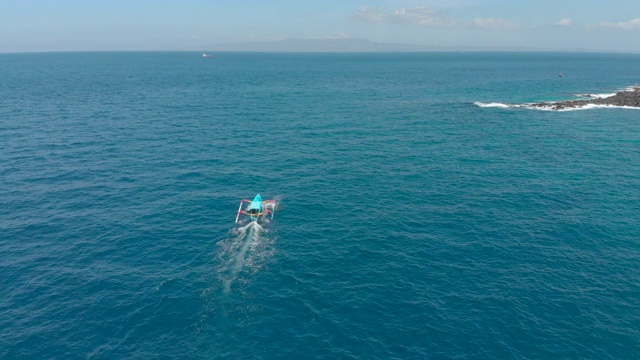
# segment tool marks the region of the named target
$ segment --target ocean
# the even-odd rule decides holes
[[[211,59],[192,52],[100,52],[0,54],[0,359],[637,359],[640,352],[640,110],[616,108],[545,111],[510,105],[573,99],[582,94],[610,94],[640,82],[640,55],[585,53],[435,53],[325,54],[215,53]],[[275,216],[255,224],[244,218],[234,223],[240,200],[258,195],[276,202]]]

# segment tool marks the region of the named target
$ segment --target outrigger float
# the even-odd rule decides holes
[[[251,221],[257,221],[261,216],[263,217],[270,214],[272,219],[274,214],[275,208],[275,200],[267,200],[263,201],[260,195],[258,193],[252,201],[243,199],[240,203],[235,221],[237,223],[241,214],[246,215],[250,217]],[[242,210],[244,202],[249,204],[245,210]]]

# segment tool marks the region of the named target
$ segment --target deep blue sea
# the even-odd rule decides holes
[[[0,359],[637,359],[640,353],[640,110],[612,108],[556,112],[520,108],[482,107],[477,104],[521,104],[534,101],[567,100],[584,93],[612,93],[640,82],[640,55],[571,53],[280,54],[250,53],[218,53],[206,60],[198,53],[52,53],[0,55]],[[240,199],[251,199],[258,193],[277,202],[275,217],[256,225],[244,220],[234,223]]]

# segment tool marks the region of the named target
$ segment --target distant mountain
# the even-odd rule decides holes
[[[207,50],[216,51],[238,51],[261,52],[416,52],[439,51],[541,51],[542,49],[529,48],[523,47],[486,47],[454,46],[450,47],[444,46],[431,46],[414,44],[392,43],[379,43],[364,39],[314,39],[310,40],[302,39],[290,39],[270,42],[238,43],[221,44],[212,46]]]
[[[420,51],[416,45],[404,44],[378,43],[363,39],[316,39],[312,40],[292,39],[284,40],[269,42],[222,44],[214,46],[211,50],[220,51],[248,51],[271,52],[370,52],[393,51]]]

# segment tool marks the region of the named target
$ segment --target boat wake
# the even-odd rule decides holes
[[[244,276],[256,273],[272,255],[273,249],[274,238],[270,236],[263,226],[254,221],[244,226],[232,229],[230,236],[218,242],[219,250],[216,254],[216,261],[218,265],[217,274],[223,288],[224,293],[230,293],[233,283],[242,283],[248,279]]]

